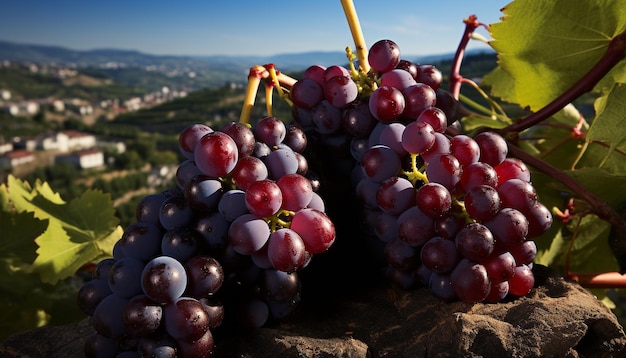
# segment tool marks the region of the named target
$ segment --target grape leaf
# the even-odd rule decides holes
[[[87,190],[79,197],[67,203],[45,183],[37,181],[33,188],[27,183],[10,176],[8,177],[9,198],[18,212],[31,212],[38,218],[43,220],[47,219],[49,223],[46,231],[36,239],[38,256],[33,263],[33,269],[40,274],[43,282],[54,284],[59,280],[72,275],[83,265],[106,255],[111,255],[114,244],[120,238],[123,231],[119,225],[119,220],[116,216],[110,196],[99,191]]]
[[[32,213],[11,213],[0,210],[0,226],[2,229],[2,235],[0,235],[0,260],[7,259],[18,259],[24,263],[31,264],[36,257],[36,252],[37,246],[35,242],[35,238],[42,234],[46,229],[48,225],[47,220],[42,220],[36,219]]]
[[[501,21],[490,26],[491,35],[493,39],[490,44],[498,53],[498,61],[500,68],[485,76],[484,81],[492,86],[492,94],[507,101],[529,107],[535,112],[562,93],[583,76],[602,56],[608,47],[610,40],[626,28],[626,0],[605,1],[601,0],[572,1],[566,0],[514,0],[503,9],[504,16]],[[626,62],[622,61],[610,71],[596,87],[597,90],[609,88],[614,82],[626,83]]]
[[[596,117],[592,123],[587,134],[587,141],[596,141],[608,144],[609,146],[607,153],[607,157],[613,155],[616,148],[626,149],[626,85],[622,84],[616,84],[608,94],[597,99],[594,105],[596,113]]]

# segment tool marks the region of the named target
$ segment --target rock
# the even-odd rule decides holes
[[[285,321],[246,334],[216,333],[216,357],[303,357],[307,358],[336,357],[615,357],[626,356],[626,336],[615,315],[584,288],[561,277],[546,267],[535,265],[536,287],[529,295],[495,304],[444,303],[434,297],[424,288],[406,292],[383,285],[355,291],[334,301],[304,302],[298,311]],[[83,341],[93,331],[86,320],[77,323],[58,327],[45,327],[11,337],[0,345],[0,357],[83,357]]]

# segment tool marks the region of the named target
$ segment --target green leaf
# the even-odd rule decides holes
[[[18,212],[32,212],[37,218],[49,221],[47,229],[36,241],[40,248],[36,251],[38,255],[33,264],[33,269],[40,274],[43,282],[55,284],[59,280],[73,275],[82,265],[105,256],[110,256],[115,243],[124,231],[118,226],[119,220],[116,216],[110,196],[99,191],[88,190],[79,197],[66,204],[46,183],[37,182],[32,189],[29,184],[9,175],[8,181],[9,197]]]
[[[615,0],[611,1],[599,0],[571,1],[567,0],[514,0],[503,9],[504,16],[502,21],[489,26],[492,38],[491,45],[498,53],[498,62],[501,69],[494,71],[485,77],[484,81],[492,86],[492,93],[506,101],[526,106],[535,111],[547,104],[562,93],[583,76],[603,55],[608,47],[610,40],[626,28],[626,0]],[[615,82],[626,83],[626,63],[622,61],[608,73],[604,80],[596,86],[599,90],[608,88]]]
[[[604,143],[608,145],[607,155],[604,161],[610,156],[615,155],[615,149],[619,148],[623,150],[626,149],[626,85],[622,84],[616,84],[606,95],[597,99],[594,105],[596,116],[589,129],[586,140],[590,142],[595,141]],[[622,155],[621,160],[625,159]]]
[[[42,220],[36,219],[32,213],[11,213],[0,210],[0,226],[2,230],[0,237],[0,260],[11,258],[17,258],[24,263],[31,264],[35,258],[37,246],[34,239],[41,235],[47,228],[48,224],[47,220]]]
[[[589,190],[615,208],[621,207],[626,201],[626,193],[624,190],[620,190],[626,181],[626,175],[613,174],[602,168],[593,168],[588,167],[566,172],[567,173]]]

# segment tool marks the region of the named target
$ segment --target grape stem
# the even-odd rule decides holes
[[[369,63],[367,60],[367,49],[362,30],[354,4],[352,0],[340,0],[352,35],[361,71],[367,74],[370,70]]]
[[[450,91],[454,98],[458,100],[459,99],[460,89],[464,79],[460,72],[462,61],[468,44],[475,30],[482,26],[488,29],[488,25],[479,22],[476,15],[471,15],[462,21],[465,23],[465,29],[463,35],[455,53],[455,54],[450,75]]]

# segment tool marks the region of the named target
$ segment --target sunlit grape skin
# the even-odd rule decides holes
[[[238,149],[234,140],[226,134],[221,132],[212,132],[200,138],[194,150],[194,160],[198,168],[205,174],[211,177],[221,177],[226,175],[232,171],[236,164],[238,159]]]

